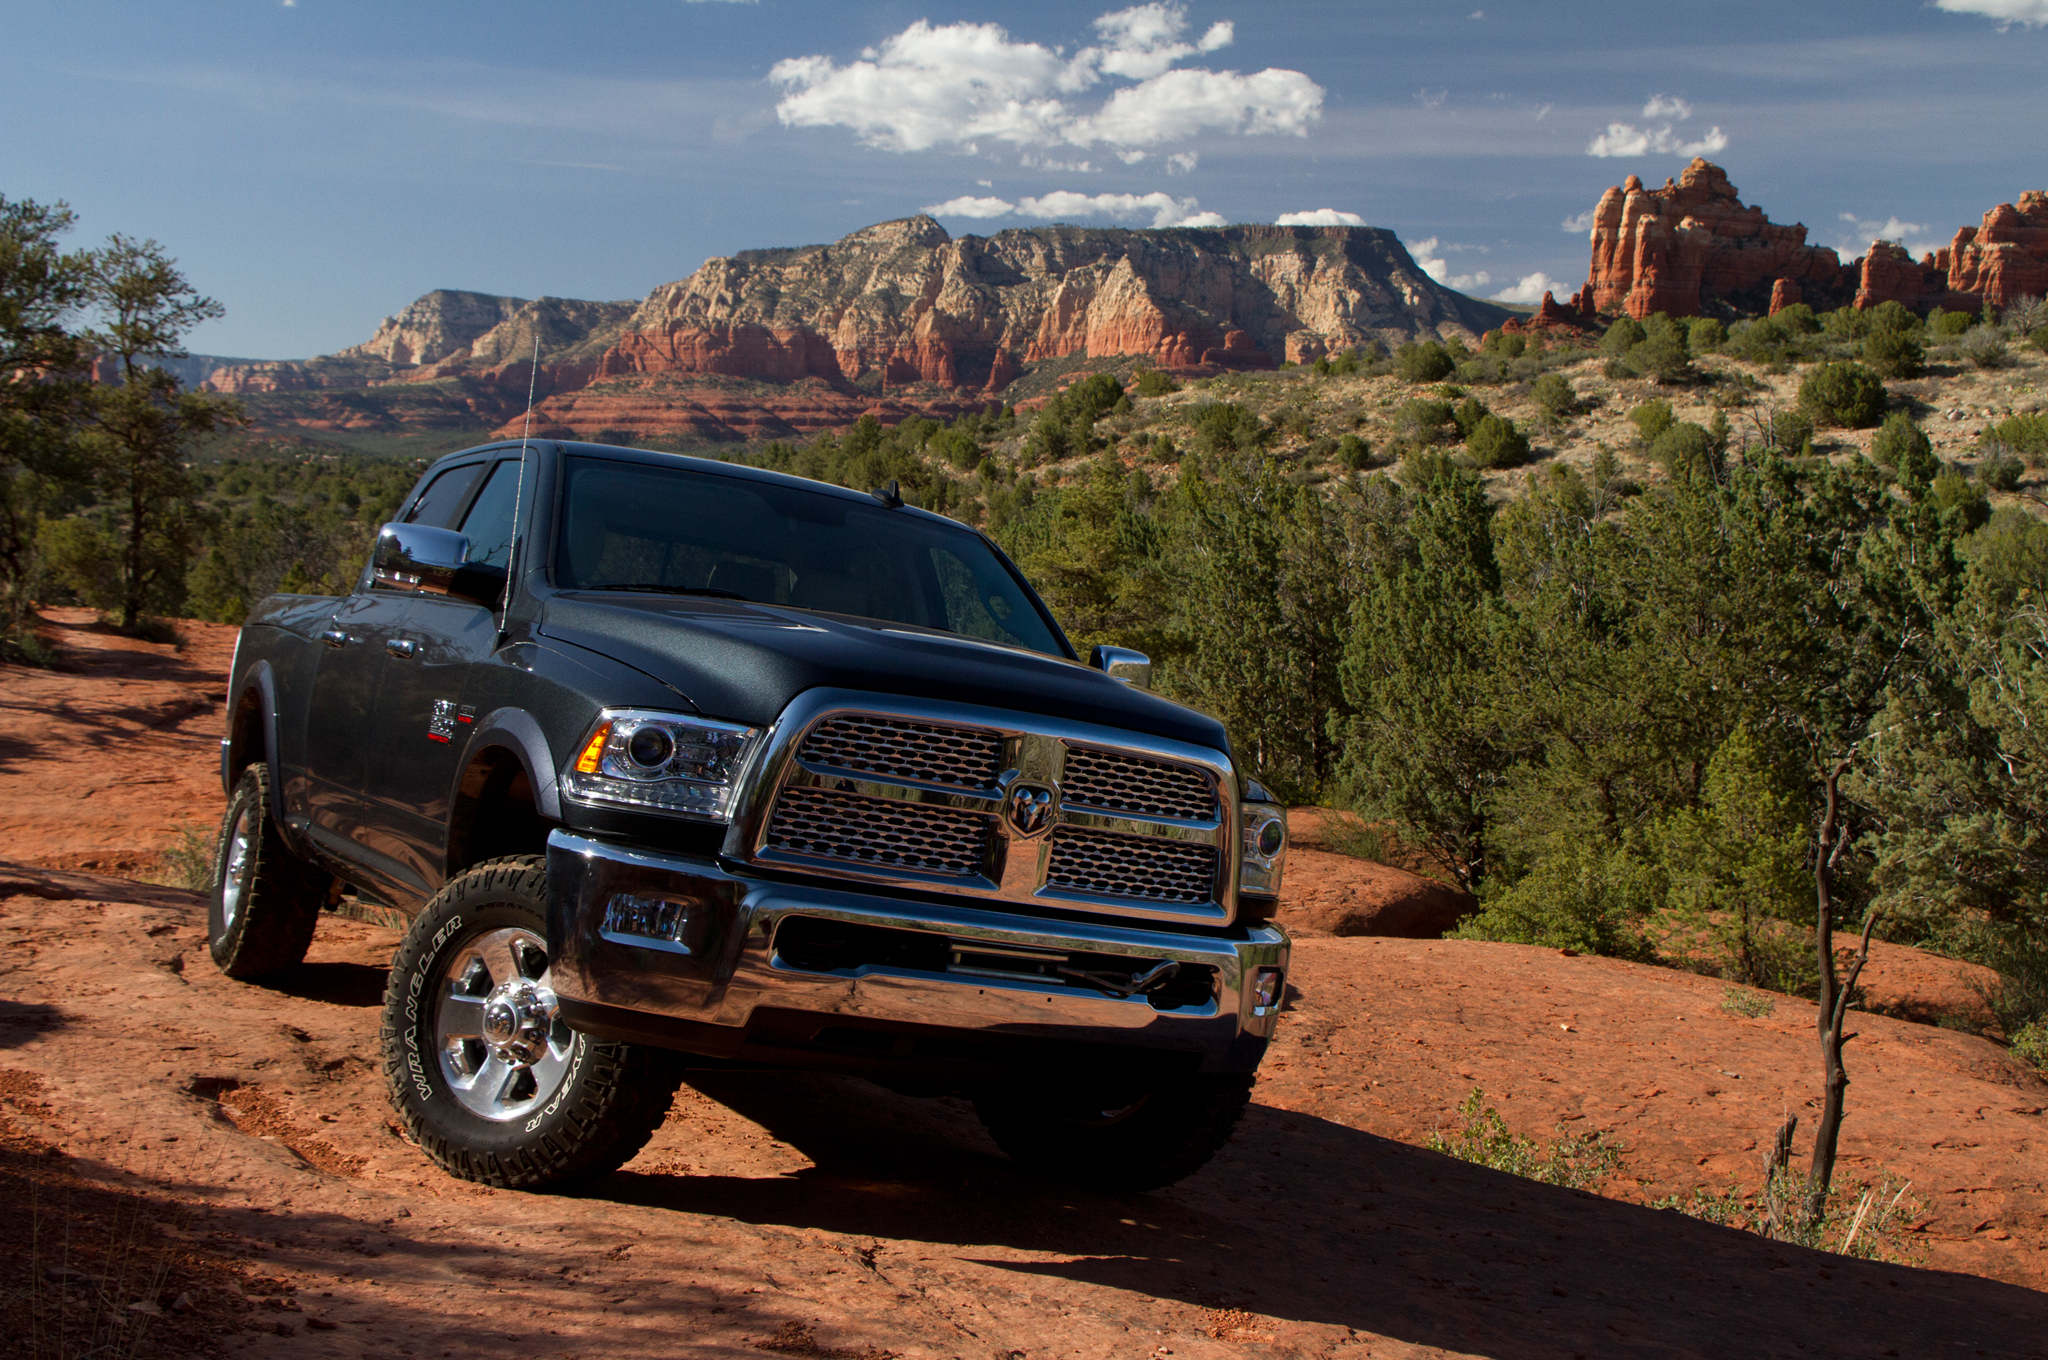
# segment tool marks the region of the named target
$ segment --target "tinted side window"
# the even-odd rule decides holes
[[[462,504],[479,471],[479,466],[473,464],[450,469],[437,476],[419,496],[403,519],[406,523],[417,523],[437,528],[451,528],[451,522]]]
[[[459,528],[469,540],[468,563],[505,567],[508,563],[520,469],[518,461],[502,461],[495,464],[487,481]]]

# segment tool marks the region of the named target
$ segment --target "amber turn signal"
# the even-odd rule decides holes
[[[611,723],[602,723],[595,730],[586,746],[577,759],[575,767],[578,773],[593,774],[599,772],[601,758],[612,729]]]

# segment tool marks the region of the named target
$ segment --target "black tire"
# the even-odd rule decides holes
[[[332,877],[294,856],[270,816],[268,767],[260,763],[247,767],[233,789],[217,840],[208,925],[211,958],[226,976],[246,980],[274,977],[299,965],[309,947]]]
[[[515,856],[480,864],[449,881],[411,924],[395,956],[387,987],[380,1037],[391,1098],[409,1136],[441,1167],[460,1178],[513,1189],[560,1188],[608,1174],[636,1156],[664,1119],[682,1077],[681,1060],[664,1050],[597,1040],[569,1029],[554,1013],[545,954],[545,860],[538,856]]]
[[[1199,1170],[1227,1143],[1251,1096],[1252,1074],[1152,1080],[1123,1086],[1086,1085],[1060,1090],[1044,1087],[984,1091],[974,1099],[978,1116],[997,1145],[1020,1164],[1045,1175],[1098,1189],[1121,1192],[1153,1191],[1175,1183]]]

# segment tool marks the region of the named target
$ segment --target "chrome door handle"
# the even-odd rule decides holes
[[[414,655],[417,649],[417,642],[411,639],[393,638],[386,641],[386,649],[392,656],[400,658],[408,658]]]
[[[331,628],[321,633],[321,637],[329,646],[337,649],[345,647],[351,639],[344,630]]]

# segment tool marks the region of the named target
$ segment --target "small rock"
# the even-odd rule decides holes
[[[295,1328],[292,1324],[280,1321],[274,1325],[275,1334],[282,1336],[291,1336],[295,1334]]]
[[[338,1324],[325,1318],[313,1317],[307,1317],[306,1324],[310,1330],[325,1331],[338,1330]]]
[[[151,1300],[138,1300],[128,1305],[128,1310],[151,1316],[161,1316],[162,1310],[158,1304]]]
[[[192,1312],[196,1306],[190,1292],[180,1292],[173,1300],[169,1307],[175,1313],[184,1314]]]
[[[83,1271],[61,1266],[47,1266],[42,1273],[47,1282],[59,1284],[72,1283],[89,1283],[95,1278]]]

